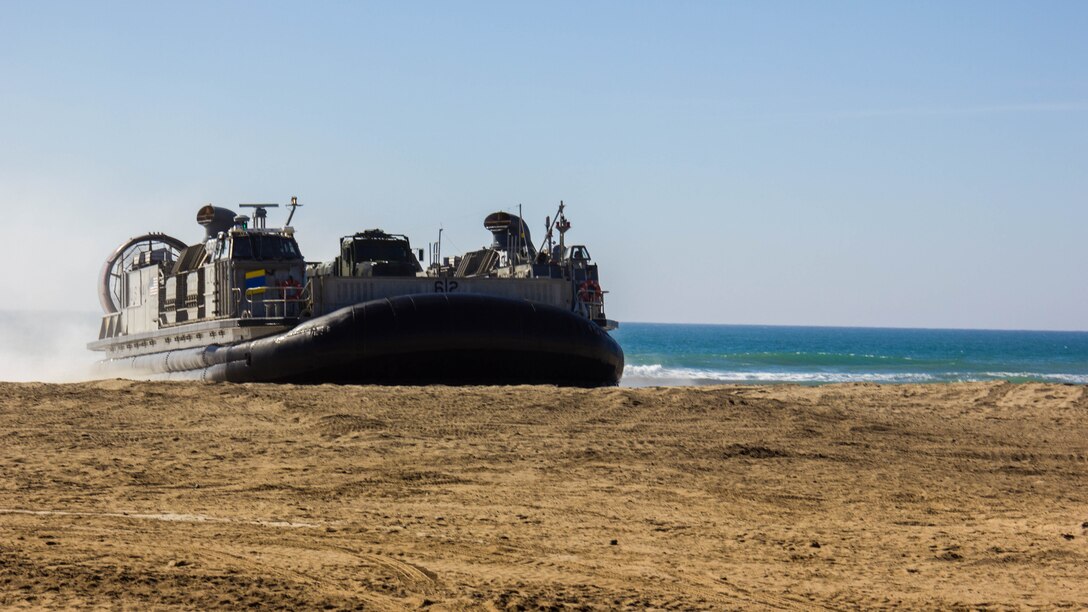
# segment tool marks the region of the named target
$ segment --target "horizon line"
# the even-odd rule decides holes
[[[624,324],[647,325],[691,325],[733,327],[764,327],[797,328],[850,329],[895,330],[938,331],[968,331],[1001,332],[1063,333],[1088,333],[1088,329],[1050,329],[966,327],[914,326],[874,325],[785,324],[781,323],[719,323],[636,321],[619,321],[621,330]]]

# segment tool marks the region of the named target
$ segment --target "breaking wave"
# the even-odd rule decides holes
[[[704,369],[667,367],[659,364],[625,366],[621,385],[630,387],[651,386],[686,386],[736,383],[741,384],[761,384],[778,383],[811,384],[847,383],[856,382],[902,384],[913,383],[960,382],[1004,380],[1019,382],[1050,382],[1080,384],[1088,384],[1088,375],[1074,374],[1017,372],[978,372],[974,373],[954,372],[933,373],[929,372],[862,372],[728,371]]]
[[[1008,380],[1014,382],[1050,382],[1076,384],[1088,384],[1088,375],[1074,374],[1042,373],[1018,372],[987,372],[983,373],[985,377],[978,380]]]

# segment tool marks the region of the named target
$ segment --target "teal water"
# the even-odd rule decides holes
[[[1004,380],[1088,384],[1088,332],[1064,332],[756,326],[625,323],[612,334],[623,347],[626,358],[623,386],[735,383],[761,383],[784,382],[810,384],[845,382],[911,383]]]

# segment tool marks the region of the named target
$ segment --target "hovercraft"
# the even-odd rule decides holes
[[[501,211],[488,216],[483,224],[493,235],[492,245],[459,256],[441,257],[441,241],[431,246],[429,266],[423,268],[423,249],[412,249],[408,237],[371,229],[341,238],[337,258],[317,264],[305,262],[290,223],[298,203],[292,198],[287,223],[281,228],[266,227],[268,204],[239,205],[254,209],[252,218],[210,204],[199,209],[196,221],[205,228],[203,240],[191,245],[162,233],[142,234],[123,243],[108,257],[101,271],[99,297],[104,311],[98,339],[87,347],[105,354],[99,364],[104,374],[136,377],[201,379],[205,381],[361,384],[550,384],[580,386],[617,385],[623,370],[623,351],[608,332],[619,325],[606,317],[597,268],[584,245],[566,247],[565,234],[570,228],[562,203],[554,219],[547,218],[545,240],[537,249],[521,217]]]

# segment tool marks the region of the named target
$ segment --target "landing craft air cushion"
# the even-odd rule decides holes
[[[425,384],[546,384],[601,386],[618,384],[623,368],[623,350],[608,333],[618,325],[607,318],[597,269],[584,245],[566,247],[565,234],[570,228],[561,202],[557,216],[546,221],[546,238],[539,249],[532,244],[529,230],[519,216],[501,211],[488,216],[483,225],[494,235],[492,245],[454,258],[442,258],[440,243],[432,246],[429,267],[422,268],[423,250],[413,250],[407,237],[373,229],[341,238],[338,256],[329,262],[306,263],[290,225],[298,203],[292,198],[290,215],[283,228],[267,228],[267,210],[275,204],[242,204],[253,209],[253,219],[210,204],[199,209],[196,221],[205,228],[204,240],[192,245],[162,233],[149,233],[127,240],[108,257],[101,272],[99,296],[104,312],[98,339],[87,346],[105,354],[99,365],[109,375],[239,382]]]

